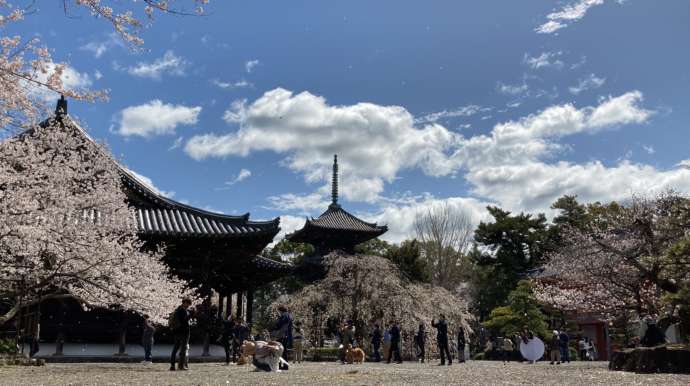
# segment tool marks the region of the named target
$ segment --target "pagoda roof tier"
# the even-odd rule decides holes
[[[349,213],[337,204],[331,204],[326,211],[317,218],[307,219],[303,228],[287,236],[287,239],[293,242],[300,242],[313,243],[323,239],[326,234],[337,236],[338,234],[343,235],[347,234],[350,238],[361,239],[361,242],[377,237],[388,230],[387,226],[380,226],[375,223],[366,222]]]
[[[375,223],[366,222],[349,213],[338,204],[338,165],[337,154],[334,158],[332,181],[332,201],[327,210],[317,218],[307,219],[304,226],[286,237],[290,242],[308,243],[315,247],[317,254],[323,255],[335,250],[353,251],[356,244],[362,243],[379,236],[388,230],[388,226],[380,226]]]

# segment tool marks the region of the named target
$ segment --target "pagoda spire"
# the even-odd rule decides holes
[[[337,155],[334,155],[333,171],[332,178],[332,201],[331,205],[335,205],[336,206],[338,205],[337,200],[338,202],[338,170]]]
[[[55,113],[56,116],[62,116],[67,114],[67,101],[65,98],[64,94],[61,94],[60,98],[57,103]]]

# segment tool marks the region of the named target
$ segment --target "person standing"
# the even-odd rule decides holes
[[[294,359],[296,363],[301,363],[303,359],[303,334],[304,336],[303,330],[301,326],[301,321],[296,321],[295,325],[293,337]]]
[[[564,363],[570,363],[569,341],[569,337],[567,333],[565,331],[561,331],[559,335],[560,342],[561,360]]]
[[[240,350],[243,342],[250,339],[250,330],[245,321],[241,318],[236,318],[233,331],[233,363],[237,357],[241,355]]]
[[[275,328],[277,337],[279,342],[283,345],[284,350],[282,356],[287,362],[287,350],[293,348],[293,338],[292,334],[293,328],[293,323],[292,318],[286,306],[281,304],[278,308],[280,315]]]
[[[588,356],[587,343],[585,339],[585,337],[581,337],[579,341],[578,342],[578,347],[579,351],[580,361],[584,361],[588,360]]]
[[[232,315],[228,315],[228,316],[222,323],[222,327],[221,342],[223,346],[225,353],[225,365],[230,365],[230,355],[234,345],[234,341],[235,323],[233,319],[232,320]],[[233,361],[235,359],[233,355]]]
[[[187,353],[187,347],[189,343],[190,333],[190,325],[191,313],[190,308],[192,304],[192,300],[189,298],[184,298],[181,305],[175,310],[171,318],[172,323],[171,327],[173,335],[173,339],[174,343],[170,359],[170,371],[175,371],[175,364],[178,351],[180,355],[179,354],[178,370],[185,370],[189,369],[185,366]]]
[[[347,323],[340,328],[341,344],[342,346],[340,358],[343,365],[346,361],[346,352],[349,347],[355,347],[355,327],[353,321],[349,320]]]
[[[557,330],[554,330],[549,344],[550,360],[550,364],[553,365],[555,361],[560,366],[561,362],[560,348],[561,346],[560,340],[559,333]]]
[[[156,330],[154,325],[150,320],[149,315],[144,315],[143,329],[142,338],[142,345],[144,349],[144,359],[143,363],[147,365],[152,363],[152,349],[154,342],[154,335]]]
[[[381,360],[380,350],[382,335],[379,324],[375,324],[374,329],[371,335],[370,334],[371,339],[371,343],[373,348],[373,357],[375,362],[380,362]]]
[[[502,355],[503,363],[505,364],[511,361],[511,356],[512,358],[514,348],[513,343],[510,337],[507,336],[502,339]]]
[[[383,338],[383,343],[384,361],[388,362],[389,360],[389,356],[391,344],[391,337],[390,328],[387,328],[384,333]]]
[[[388,355],[388,359],[387,363],[391,363],[393,359],[396,363],[401,364],[402,360],[400,349],[401,333],[400,329],[397,324],[397,323],[392,321],[390,324],[391,341]]]
[[[448,360],[448,365],[452,365],[452,357],[449,350],[448,333],[448,327],[445,319],[445,315],[441,314],[439,320],[437,323],[432,319],[431,323],[433,327],[437,329],[437,342],[440,353],[441,359],[440,365],[445,365],[447,356]]]
[[[459,363],[464,363],[465,361],[465,350],[466,342],[465,333],[463,327],[461,327],[463,326],[459,327],[457,341],[458,359]]]
[[[417,349],[417,359],[423,363],[425,362],[425,345],[426,333],[424,324],[420,322],[417,333],[415,337],[415,342]]]

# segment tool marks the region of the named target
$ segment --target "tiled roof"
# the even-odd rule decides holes
[[[307,242],[317,236],[320,230],[336,236],[339,232],[351,234],[359,234],[366,238],[374,238],[384,233],[388,230],[387,226],[379,226],[375,223],[369,223],[362,220],[349,213],[340,207],[340,205],[334,203],[330,205],[328,209],[316,219],[307,219],[304,227],[287,236],[287,239],[297,242]]]
[[[338,230],[344,230],[364,232],[383,233],[387,230],[387,226],[379,226],[375,223],[368,223],[358,218],[344,210],[340,205],[332,204],[327,210],[316,219],[306,220],[310,225],[322,228]]]
[[[279,218],[267,221],[250,221],[248,213],[237,216],[226,215],[207,211],[180,203],[163,196],[141,181],[125,167],[117,162],[122,178],[124,189],[138,198],[130,203],[136,209],[136,223],[138,233],[146,235],[170,235],[175,236],[206,237],[264,236],[270,238],[274,237],[279,231]],[[55,115],[59,123],[73,129],[77,133],[83,136],[96,146],[100,146],[67,114]],[[46,120],[42,125],[47,125],[50,120]]]
[[[275,235],[279,230],[279,218],[268,221],[249,221],[249,214],[234,216],[215,213],[192,207],[172,200],[157,193],[140,181],[128,171],[122,167],[123,182],[127,188],[145,199],[144,203],[135,202],[137,228],[140,233],[145,234],[189,236],[230,237],[237,236],[267,234]]]

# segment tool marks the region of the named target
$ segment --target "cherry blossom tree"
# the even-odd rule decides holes
[[[690,255],[678,246],[686,244],[690,222],[690,201],[673,192],[665,192],[654,198],[635,196],[625,205],[613,203],[607,205],[593,204],[586,207],[585,219],[575,224],[567,224],[562,227],[560,236],[562,245],[551,255],[543,273],[535,288],[535,293],[540,300],[566,310],[609,312],[629,310],[639,315],[656,314],[660,311],[662,295],[675,293],[690,280]]]
[[[127,205],[119,167],[106,148],[92,141],[66,114],[57,117],[0,143],[0,299],[10,303],[8,312],[0,316],[0,325],[11,319],[20,308],[53,298],[73,297],[87,307],[106,307],[117,305],[121,308],[147,314],[155,321],[162,322],[179,303],[180,296],[189,295],[184,282],[173,277],[161,259],[161,251],[146,252],[137,236],[133,209]]]
[[[47,91],[65,95],[71,98],[92,101],[99,99],[105,99],[108,94],[104,91],[94,91],[86,89],[72,89],[65,87],[63,76],[67,68],[67,63],[54,63],[49,50],[36,36],[28,38],[11,33],[12,28],[37,11],[35,3],[27,1],[25,7],[22,1],[0,0],[0,132],[12,127],[26,128],[36,124],[39,118],[46,110],[44,96]],[[93,0],[62,0],[62,6],[66,15],[83,11],[98,19],[106,21],[131,48],[140,47],[144,42],[140,35],[141,31],[152,22],[156,14],[163,13],[186,14],[201,14],[209,0],[127,0],[123,1]],[[174,7],[175,3],[190,3],[194,8],[189,11]]]
[[[350,255],[335,252],[325,257],[327,273],[324,279],[308,286],[293,294],[277,300],[273,307],[286,303],[295,320],[302,321],[306,335],[312,343],[318,344],[328,326],[329,321],[353,321],[357,327],[358,340],[367,336],[374,323],[386,325],[393,320],[399,322],[405,336],[406,348],[411,350],[412,339],[408,339],[421,323],[426,325],[428,335],[433,333],[430,323],[432,318],[438,318],[439,313],[444,313],[453,326],[463,326],[467,333],[472,332],[469,323],[472,319],[465,301],[442,287],[419,283],[412,283],[405,279],[397,267],[387,259],[383,257],[362,254]]]

